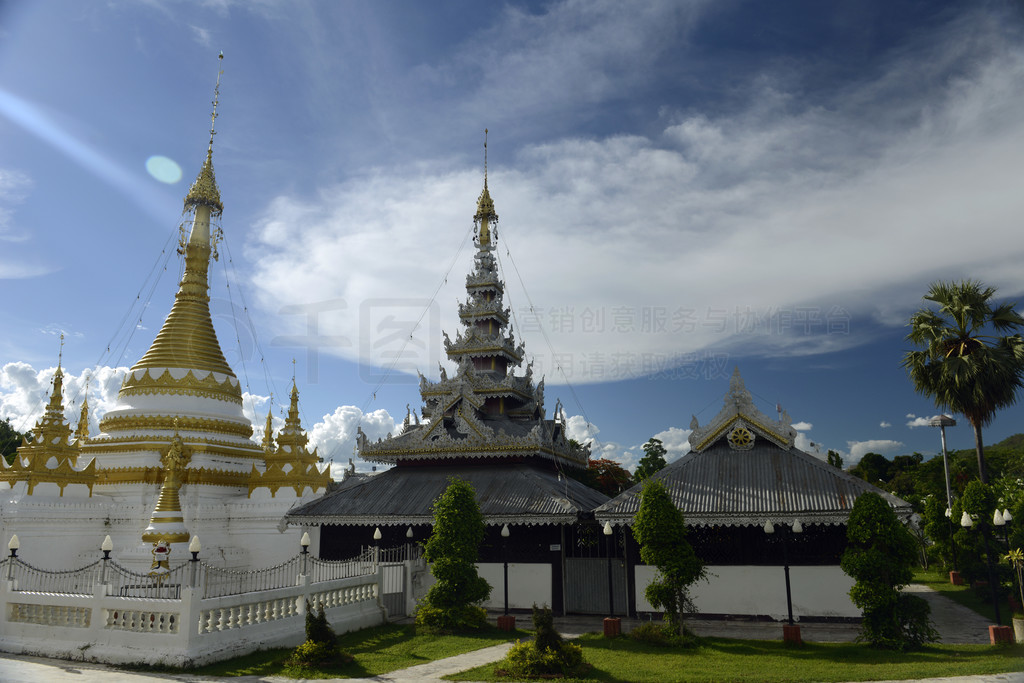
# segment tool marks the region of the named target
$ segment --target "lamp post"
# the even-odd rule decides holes
[[[603,532],[607,539],[607,551],[609,615],[604,621],[604,633],[605,637],[611,637],[618,636],[621,632],[621,619],[614,616],[614,598],[613,575],[612,561],[614,538],[614,531],[609,521],[606,521],[603,527]]]
[[[14,561],[17,559],[17,552],[20,547],[20,542],[17,535],[13,534],[8,544],[8,548],[10,551],[10,557],[8,561],[8,571],[7,578],[9,581],[13,580]]]
[[[952,497],[945,428],[956,426],[956,419],[944,414],[929,420],[929,425],[940,429],[945,482],[947,501],[946,515],[949,526],[953,567],[953,571],[950,575],[951,584],[957,585],[961,583],[958,570],[956,544],[953,538],[953,524],[951,519]]]
[[[785,642],[801,643],[800,628],[794,624],[791,593],[790,570],[788,554],[788,539],[789,533],[802,533],[803,527],[799,520],[795,520],[790,528],[784,525],[780,525],[780,534],[783,551],[785,584],[788,616],[788,624],[783,629]],[[763,528],[765,533],[771,535],[775,533],[775,526],[768,519]]]
[[[201,550],[201,543],[197,535],[193,535],[189,545],[188,549],[192,556],[190,563],[190,581],[193,588],[196,586],[197,574],[199,563],[198,555]]]
[[[308,574],[308,564],[309,548],[311,541],[308,531],[305,531],[300,539],[302,566],[301,572],[303,576]]]
[[[382,538],[382,533],[378,526],[376,527],[373,535],[374,545],[374,561],[375,565],[379,565],[380,561],[380,541]]]
[[[1007,522],[1011,521],[1012,517],[1007,508],[1001,513],[997,507],[993,516],[993,523],[996,527],[1000,527],[1002,530],[1007,551],[1009,551],[1008,531],[1006,526]]]
[[[412,558],[412,542],[414,537],[414,533],[412,528],[410,525],[407,529],[406,534],[407,541],[406,544],[406,560],[411,562]]]
[[[986,561],[992,602],[995,614],[996,626],[1001,626],[1001,616],[998,601],[997,589],[994,570],[991,557],[991,553],[987,530],[983,528],[981,532],[986,555]],[[966,510],[962,513],[961,522],[961,526],[966,529],[973,528],[973,520]]]
[[[107,581],[107,572],[108,562],[110,559],[110,554],[113,549],[113,544],[110,535],[106,535],[101,545],[101,550],[103,554],[101,569],[101,578],[100,583],[104,585]]]
[[[503,574],[504,594],[504,611],[502,616],[498,618],[498,627],[503,630],[510,631],[515,628],[515,617],[509,615],[509,593],[507,544],[510,533],[508,525],[504,524],[500,532],[502,539]]]

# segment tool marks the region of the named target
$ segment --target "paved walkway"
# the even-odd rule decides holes
[[[294,682],[292,678],[251,676],[230,679],[184,674],[159,674],[122,671],[103,665],[12,655],[0,655],[0,680],[4,683],[157,683],[165,682],[272,683]],[[920,585],[912,585],[908,590],[920,595],[931,604],[933,620],[943,643],[988,643],[988,621],[970,610]],[[350,683],[438,683],[441,677],[500,660],[512,644],[506,643],[371,678],[359,679],[333,679]],[[762,640],[781,640],[781,625],[777,622],[738,620],[688,620],[688,627],[701,636]],[[801,624],[803,640],[815,642],[853,642],[860,628],[854,624]],[[555,619],[556,628],[568,637],[601,630],[600,617],[568,617]],[[1024,670],[1020,672],[994,675],[928,679],[915,683],[1024,683]],[[627,632],[646,620],[623,619],[623,630]],[[529,617],[525,615],[519,618],[528,624]]]

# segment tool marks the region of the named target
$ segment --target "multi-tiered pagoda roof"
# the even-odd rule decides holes
[[[395,467],[378,475],[347,480],[338,490],[291,513],[289,520],[304,524],[400,525],[430,523],[430,504],[440,495],[453,475],[469,481],[476,490],[481,509],[491,523],[570,523],[606,500],[604,496],[568,476],[570,470],[587,468],[590,448],[569,441],[560,409],[550,420],[545,416],[543,379],[535,385],[531,364],[518,374],[525,356],[524,345],[515,340],[495,254],[497,220],[485,173],[484,186],[477,203],[474,267],[466,279],[467,300],[458,307],[462,329],[453,341],[445,332],[445,353],[456,368],[451,377],[443,366],[436,382],[420,375],[421,411],[408,411],[400,433],[371,443],[360,430],[358,446],[362,459]]]

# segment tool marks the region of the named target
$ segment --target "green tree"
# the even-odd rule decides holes
[[[667,454],[667,450],[663,447],[663,442],[659,439],[651,437],[642,447],[646,455],[639,462],[635,472],[635,477],[636,481],[643,481],[652,475],[664,468],[667,464],[664,456]]]
[[[434,519],[432,533],[425,545],[425,557],[431,564],[431,571],[436,580],[418,606],[416,623],[431,629],[445,631],[480,627],[486,623],[486,612],[477,605],[490,595],[491,587],[477,572],[476,566],[480,545],[485,535],[485,521],[476,501],[473,488],[467,481],[452,479],[444,493],[432,506]]]
[[[981,429],[990,423],[997,411],[1016,402],[1024,371],[1024,338],[1014,332],[1024,326],[1024,319],[1014,309],[1015,304],[1007,302],[994,307],[992,299],[997,289],[972,280],[933,283],[924,299],[938,305],[938,312],[926,307],[910,317],[907,339],[920,349],[905,353],[902,364],[907,370],[917,391],[933,399],[937,407],[964,415],[974,431],[979,474],[982,482],[988,482]]]
[[[917,556],[917,543],[911,533],[900,522],[891,508],[881,496],[873,493],[865,493],[858,497],[852,509],[847,528],[848,545],[841,558],[840,567],[856,581],[849,593],[853,603],[863,611],[862,638],[879,648],[904,650],[938,638],[930,622],[930,608],[922,598],[900,592],[913,578],[912,566]]]
[[[890,476],[891,462],[882,455],[877,453],[869,452],[864,455],[855,467],[851,468],[850,472],[855,475],[876,486],[880,484],[884,485],[889,480]]]
[[[843,469],[843,459],[840,454],[836,451],[832,450],[828,450],[827,455],[827,460],[828,464],[832,465],[840,469]]]
[[[24,435],[13,428],[8,417],[0,421],[0,453],[6,460],[9,465],[13,461],[17,448],[21,446],[23,441]]]
[[[686,538],[687,531],[682,513],[673,503],[662,481],[648,479],[642,488],[640,505],[634,521],[633,534],[640,547],[640,554],[642,561],[657,568],[658,574],[645,590],[645,595],[652,606],[664,609],[666,622],[679,636],[684,634],[682,615],[694,608],[689,595],[689,586],[707,575],[702,561],[696,555]]]

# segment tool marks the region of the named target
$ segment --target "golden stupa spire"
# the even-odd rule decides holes
[[[160,493],[149,524],[142,536],[143,542],[156,544],[162,541],[167,544],[187,542],[192,538],[184,524],[179,492],[182,482],[182,476],[189,459],[178,431],[178,419],[174,420],[174,433],[170,446],[161,458],[164,471]]]
[[[262,443],[262,447],[265,453],[270,453],[274,451],[275,447],[273,432],[273,418],[272,414],[273,406],[273,394],[270,395],[270,404],[267,415]]]
[[[242,395],[237,381],[225,381],[235,376],[224,356],[214,331],[209,309],[209,291],[208,274],[211,254],[215,255],[215,243],[219,229],[211,226],[211,217],[221,214],[222,206],[214,178],[212,162],[212,146],[219,94],[220,71],[218,71],[211,120],[211,136],[205,163],[185,199],[186,219],[182,224],[183,234],[190,214],[192,218],[191,232],[186,241],[183,235],[180,247],[185,257],[184,272],[171,310],[156,338],[146,353],[133,367],[122,388],[122,396],[130,395],[135,391],[150,394],[163,388],[181,390],[181,379],[162,374],[166,368],[192,370],[194,377],[190,382],[205,381],[213,372],[222,375],[210,386],[197,387],[207,394],[212,393],[240,404]],[[143,369],[152,369],[149,374],[136,372]]]
[[[489,193],[487,182],[487,141],[488,129],[485,129],[484,156],[484,187],[478,199],[477,211],[473,218],[478,230],[477,241],[479,248],[488,248],[492,246],[491,227],[497,225],[498,217],[495,211],[494,204]]]
[[[80,442],[86,441],[89,436],[89,417],[88,394],[90,378],[87,375],[85,389],[83,394],[83,398],[78,425],[74,433],[74,437]]]

